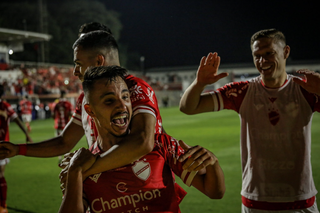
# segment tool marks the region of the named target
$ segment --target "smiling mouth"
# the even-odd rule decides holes
[[[263,66],[265,67],[261,67],[261,70],[265,71],[269,70],[272,66]]]
[[[127,116],[128,115],[121,115],[114,117],[112,120],[113,124],[119,127],[123,127],[127,125],[129,120]]]

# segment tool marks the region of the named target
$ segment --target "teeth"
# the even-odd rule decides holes
[[[266,67],[261,67],[262,70],[266,70],[272,67],[270,66]]]
[[[113,118],[113,121],[114,125],[121,127],[125,126],[127,122],[127,116],[123,115],[119,116],[117,116]]]

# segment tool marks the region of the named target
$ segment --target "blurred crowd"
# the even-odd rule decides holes
[[[77,77],[73,76],[73,67],[71,66],[68,68],[61,68],[53,66],[47,67],[40,67],[36,68],[33,66],[28,67],[22,64],[22,65],[10,68],[10,70],[0,71],[0,84],[3,84],[5,88],[5,96],[16,96],[31,95],[35,94],[39,95],[54,94],[60,94],[61,89],[68,92],[66,93],[79,93],[81,90],[81,83]]]

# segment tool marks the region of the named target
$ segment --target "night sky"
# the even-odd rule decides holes
[[[234,63],[251,62],[250,38],[252,34],[261,29],[276,28],[284,32],[287,38],[287,42],[291,49],[291,55],[290,60],[294,61],[307,60],[320,60],[319,50],[320,26],[320,11],[316,1],[290,1],[286,0],[270,1],[234,1],[222,0],[218,1],[208,0],[187,0],[183,1],[173,0],[141,0],[137,1],[129,0],[99,0],[104,3],[107,9],[111,9],[121,13],[120,19],[123,25],[120,41],[128,45],[131,51],[136,51],[145,57],[145,68],[179,66],[198,65],[201,57],[211,51],[217,51],[221,57],[222,63]]]

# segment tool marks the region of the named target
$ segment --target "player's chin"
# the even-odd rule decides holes
[[[128,124],[121,125],[113,124],[112,126],[114,131],[114,135],[119,136],[123,136],[127,134],[128,132]]]

